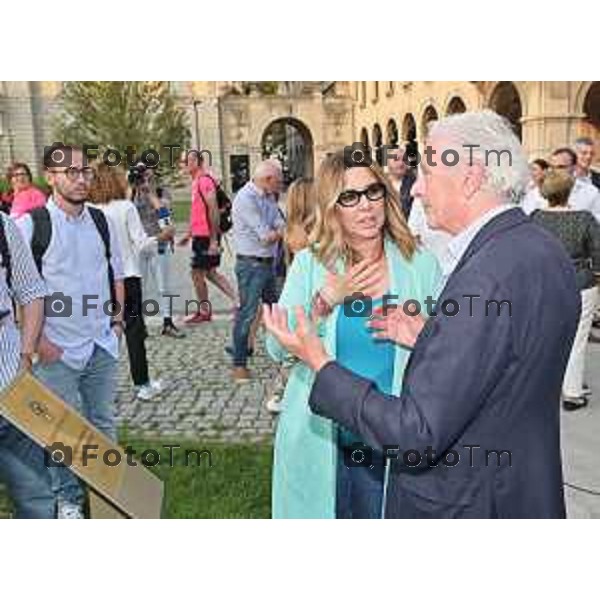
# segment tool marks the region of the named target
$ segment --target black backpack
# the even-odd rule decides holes
[[[219,229],[222,234],[226,233],[233,227],[232,214],[232,203],[229,197],[218,182],[210,175],[206,174],[205,176],[211,180],[215,186],[216,190],[216,200],[220,215]],[[199,188],[198,189],[207,209],[206,200]]]
[[[11,257],[7,239],[5,232],[4,221],[4,217],[0,214],[0,257],[2,261],[2,265],[6,272],[5,279],[6,277],[6,283],[9,290],[11,289],[12,273]]]
[[[42,264],[44,255],[48,248],[52,237],[52,225],[49,213],[47,207],[41,207],[33,210],[28,214],[32,217],[33,231],[31,242],[31,248],[35,264],[41,276],[42,274]],[[110,233],[108,224],[105,214],[99,209],[88,206],[89,213],[96,227],[105,247],[105,255],[107,263],[109,286],[112,306],[116,306],[116,298],[114,278],[114,272],[112,266],[111,256]]]

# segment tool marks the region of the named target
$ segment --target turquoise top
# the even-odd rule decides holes
[[[351,304],[346,304],[338,314],[336,337],[337,356],[336,358],[339,364],[353,372],[372,381],[381,392],[391,395],[393,386],[395,349],[393,342],[373,338],[372,331],[366,326],[369,316],[353,313]],[[348,445],[359,440],[359,438],[347,431],[343,431],[343,445]],[[382,298],[372,299],[372,309],[382,304]]]
[[[272,514],[274,518],[336,518],[335,506],[338,456],[337,428],[332,421],[311,413],[308,401],[315,375],[305,364],[293,362],[283,400],[283,409],[278,421],[275,442],[273,477],[273,499]],[[418,299],[422,304],[428,295],[434,295],[441,274],[434,256],[418,249],[410,261],[404,258],[396,244],[386,237],[384,244],[390,282],[390,294],[399,294],[399,299]],[[291,328],[295,328],[295,318],[291,308],[301,305],[308,314],[315,291],[324,286],[326,270],[309,249],[304,249],[296,255],[288,273],[284,288],[278,304],[290,310],[289,319]],[[394,397],[401,394],[403,372],[409,356],[409,350],[398,345],[393,345],[393,369],[392,386],[388,385],[390,375],[385,368],[379,373],[382,391],[390,391]],[[338,317],[342,307],[337,306],[318,328],[327,352],[338,360],[343,349],[337,347],[337,330],[339,325],[359,328],[358,321],[355,326]],[[287,362],[289,355],[270,334],[267,338],[267,349],[274,360]],[[339,261],[335,269],[342,274],[345,270],[343,262]],[[389,346],[383,343],[377,352],[388,352]],[[361,361],[361,369],[368,363]],[[354,317],[364,325],[364,320]]]

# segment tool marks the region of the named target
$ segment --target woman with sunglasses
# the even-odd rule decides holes
[[[47,197],[41,190],[34,186],[31,172],[27,164],[23,163],[13,163],[8,169],[6,177],[10,185],[13,192],[10,214],[12,218],[16,219],[28,213],[34,209],[45,206]]]
[[[360,165],[346,167],[342,153],[326,157],[321,165],[316,182],[317,209],[315,226],[309,239],[309,247],[295,255],[278,305],[294,314],[293,307],[302,306],[318,324],[318,331],[330,353],[348,369],[369,379],[384,392],[398,395],[409,351],[391,342],[376,340],[367,327],[370,314],[384,303],[401,305],[408,299],[418,300],[423,306],[427,296],[434,294],[439,278],[439,268],[433,256],[418,249],[405,221],[398,201],[379,167]],[[315,374],[299,362],[292,367],[283,400],[283,408],[276,432],[273,484],[273,518],[381,518],[385,484],[385,462],[382,454],[361,446],[361,440],[332,422],[313,414],[307,403]],[[287,361],[290,357],[272,336],[267,337],[267,349],[275,360]]]

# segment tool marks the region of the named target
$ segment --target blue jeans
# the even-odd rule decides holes
[[[55,518],[55,505],[51,482],[51,469],[45,466],[44,455],[44,450],[28,437],[6,421],[0,418],[0,481],[7,485],[15,509],[14,518],[31,519],[37,518],[42,519]]]
[[[115,403],[118,361],[101,347],[95,346],[93,354],[83,370],[76,370],[59,361],[49,364],[36,364],[32,373],[47,387],[94,425],[99,430],[110,438],[116,441]],[[68,468],[58,467],[50,467],[53,492],[57,500],[81,504],[84,498],[84,491],[77,477]]]
[[[372,465],[368,467],[347,467],[344,460],[344,449],[349,448],[352,444],[361,440],[351,432],[339,426],[338,431],[338,457],[336,495],[336,519],[382,519],[385,471],[383,456],[380,452],[373,450]]]
[[[251,325],[257,313],[261,301],[271,304],[276,302],[275,278],[272,263],[256,261],[250,258],[238,258],[235,267],[235,272],[238,284],[238,290],[240,301],[240,308],[236,316],[233,331],[233,365],[245,367],[247,362],[248,340]]]

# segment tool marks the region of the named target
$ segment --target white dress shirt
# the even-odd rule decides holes
[[[489,222],[497,216],[502,213],[515,208],[515,204],[504,204],[488,211],[452,238],[448,245],[445,260],[441,262],[442,276],[437,292],[441,293],[453,271],[455,270],[467,249],[476,236]]]
[[[104,244],[86,206],[79,216],[69,216],[50,198],[47,204],[52,226],[52,237],[42,262],[42,273],[49,295],[63,294],[72,305],[71,316],[66,313],[52,315],[46,310],[43,332],[51,342],[63,349],[62,362],[79,371],[84,368],[91,357],[96,344],[114,357],[118,358],[118,339],[110,326],[111,318],[103,307],[111,298]],[[112,262],[115,281],[124,279],[119,245],[111,221],[107,219],[110,233]],[[17,222],[27,242],[31,243],[33,229],[31,217],[26,215]],[[87,300],[88,308],[84,317],[84,296],[97,296]],[[61,302],[55,302],[52,307],[59,312],[62,307]]]
[[[521,207],[525,214],[529,215],[536,210],[541,209],[547,208],[548,204],[546,199],[542,196],[538,186],[536,185],[529,189],[524,198],[521,204]]]

